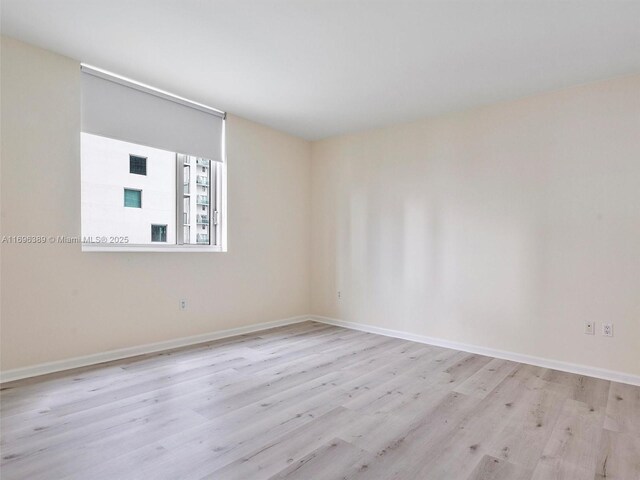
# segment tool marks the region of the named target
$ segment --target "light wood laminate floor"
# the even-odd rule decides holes
[[[410,479],[465,480],[640,479],[640,388],[311,322],[307,322],[158,354],[149,355],[3,385],[1,397],[1,479],[111,479],[307,479]]]

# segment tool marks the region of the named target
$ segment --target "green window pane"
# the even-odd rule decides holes
[[[124,189],[124,206],[134,208],[141,208],[141,190]]]

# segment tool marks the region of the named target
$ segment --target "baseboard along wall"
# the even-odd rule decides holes
[[[488,356],[551,369],[623,383],[640,386],[640,376],[631,374],[567,362],[500,350],[474,345],[462,343],[395,330],[342,320],[322,316],[312,315],[310,320],[337,326],[406,340]]]
[[[302,315],[293,317],[241,327],[138,346],[114,350],[0,372],[0,383],[12,381],[96,364],[203,343],[211,341],[307,321],[313,321],[355,330],[392,337],[507,360],[623,383],[640,386],[640,376],[626,373],[566,362],[457,342],[353,322],[317,315]]]
[[[97,364],[146,354],[159,352],[235,336],[302,322],[310,320],[310,315],[302,315],[293,317],[213,332],[131,347],[107,351],[94,354],[29,366],[0,372],[0,383],[22,379]]]

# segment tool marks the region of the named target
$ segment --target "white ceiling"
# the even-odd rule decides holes
[[[640,72],[640,1],[487,1],[236,0],[2,0],[2,33],[305,138],[313,139],[406,121],[610,77]]]

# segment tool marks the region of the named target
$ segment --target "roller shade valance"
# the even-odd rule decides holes
[[[171,151],[205,158],[215,161],[224,161],[224,156],[222,151],[224,112],[152,89],[86,66],[82,66],[82,131],[88,133]]]

